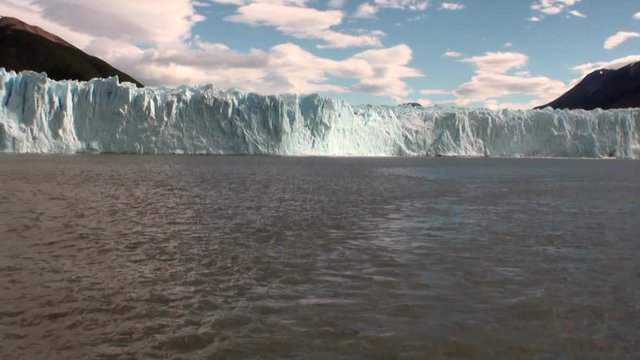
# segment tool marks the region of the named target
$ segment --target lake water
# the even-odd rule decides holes
[[[204,156],[49,156],[0,155],[0,359],[480,359],[637,359],[640,349],[640,162],[615,160],[388,158],[383,159]]]

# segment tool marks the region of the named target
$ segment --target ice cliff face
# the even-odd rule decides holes
[[[0,151],[26,153],[80,153],[84,152],[145,153],[321,155],[389,156],[402,155],[432,156],[561,157],[605,157],[640,158],[640,109],[601,111],[557,111],[547,110],[525,111],[502,111],[374,106],[354,106],[340,101],[314,95],[294,95],[266,96],[221,91],[211,86],[137,89],[133,84],[119,84],[116,78],[88,82],[52,81],[44,75],[31,72],[15,73],[0,69]]]

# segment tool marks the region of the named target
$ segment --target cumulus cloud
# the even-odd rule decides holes
[[[541,76],[532,76],[528,73],[512,73],[515,69],[520,69],[528,63],[528,57],[524,54],[513,52],[488,52],[483,55],[467,58],[461,61],[473,64],[477,69],[471,80],[459,86],[453,93],[456,97],[455,104],[462,106],[477,102],[484,102],[487,107],[494,108],[504,107],[515,108],[526,108],[548,101],[562,94],[567,86],[561,81]],[[501,102],[500,98],[512,95],[524,95],[536,97],[529,103],[511,103]]]
[[[334,59],[318,56],[296,44],[288,43],[280,44],[268,49],[251,49],[247,51],[237,51],[224,44],[204,41],[192,34],[192,27],[202,19],[194,7],[204,5],[189,0],[151,1],[98,0],[94,1],[60,0],[30,2],[25,0],[0,0],[0,14],[16,17],[59,35],[89,53],[102,58],[148,85],[211,84],[222,88],[237,87],[244,91],[254,91],[267,94],[290,92],[340,92],[361,91],[398,99],[411,92],[404,78],[422,76],[421,72],[409,66],[412,54],[411,48],[406,45],[364,51],[348,57]],[[254,11],[239,11],[230,16],[243,16],[242,20],[257,26],[273,26],[295,37],[321,39],[328,46],[360,46],[363,42],[378,46],[383,32],[373,31],[351,35],[333,31],[329,28],[342,20],[342,12],[333,10],[299,11],[286,13],[294,7],[302,7],[304,0],[264,0],[243,2],[232,2],[240,8],[253,5],[272,14],[275,9],[287,11],[277,14],[278,20],[268,19]],[[109,17],[108,21],[95,19],[91,21],[57,11],[51,4],[65,5],[63,3],[76,5],[83,10]],[[338,85],[334,81],[334,77],[343,79]],[[236,0],[215,0],[228,3]]]
[[[113,38],[131,42],[147,42],[157,44],[171,43],[180,41],[189,34],[192,27],[196,22],[203,20],[203,17],[197,14],[191,2],[187,0],[166,1],[160,2],[156,0],[138,0],[134,1],[124,0],[37,0],[32,3],[38,9],[43,18],[59,24],[67,24],[76,31],[98,37]]]
[[[429,0],[374,0],[374,2],[378,7],[385,8],[391,8],[407,10],[419,11],[426,10],[428,6]]]
[[[356,35],[351,35],[330,30],[330,28],[342,22],[343,13],[338,10],[320,10],[313,8],[264,2],[265,3],[251,3],[239,7],[234,15],[226,16],[225,20],[256,26],[272,26],[284,33],[293,37],[307,39],[319,39],[325,42],[321,47],[332,48],[361,47],[377,47],[382,46],[380,38],[381,32],[372,32]]]
[[[140,55],[117,58],[113,61],[142,75],[141,81],[154,85],[176,85],[186,83],[198,84],[211,83],[223,88],[238,87],[245,91],[253,91],[266,94],[277,93],[302,93],[331,91],[341,93],[356,91],[399,99],[411,92],[403,78],[421,76],[419,71],[407,66],[411,59],[409,46],[401,45],[386,49],[368,50],[344,59],[338,60],[317,56],[297,45],[290,43],[277,45],[267,51],[253,50],[246,53],[235,51],[222,44],[201,43],[197,48],[186,52],[147,50]],[[351,80],[353,85],[337,85],[330,82],[329,77],[335,77]]]
[[[407,66],[412,58],[412,50],[408,45],[402,44],[397,46],[385,49],[380,49],[368,50],[355,55],[352,59],[361,60],[370,65],[373,71],[373,76],[360,78],[359,83],[350,88],[354,91],[358,91],[372,94],[380,96],[386,96],[394,98],[398,102],[407,97],[411,91],[403,79],[405,78],[420,77],[425,76],[418,70]]]
[[[608,50],[614,49],[623,43],[630,39],[640,37],[640,32],[632,32],[620,31],[615,34],[607,38],[604,44],[604,48]]]
[[[433,103],[433,101],[429,99],[425,98],[422,98],[415,101],[416,102],[425,107],[431,106]]]
[[[519,94],[533,95],[537,97],[543,96],[550,99],[563,93],[565,86],[564,82],[550,79],[546,77],[523,77],[515,75],[484,73],[478,73],[468,82],[460,86],[455,92],[459,99],[459,104],[466,104],[478,101],[485,101],[510,95]]]
[[[618,69],[627,65],[631,63],[640,61],[640,54],[636,55],[631,55],[611,60],[605,61],[591,62],[578,65],[572,67],[572,70],[577,73],[582,77],[587,75],[594,71],[602,69]]]
[[[230,67],[237,68],[260,68],[268,65],[268,55],[264,50],[252,49],[245,53],[235,51],[223,44],[204,42],[197,40],[189,50],[185,52],[185,48],[179,49],[168,49],[161,52],[150,52],[146,53],[156,55],[149,59],[161,64],[180,64],[184,66],[205,67],[211,70],[220,69],[225,69]],[[112,53],[109,57],[115,57]],[[99,52],[99,49],[94,50]]]
[[[568,10],[572,6],[581,0],[537,0],[531,5],[531,9],[532,9],[541,13],[545,15],[554,15],[559,14]]]
[[[376,13],[382,8],[386,8],[403,10],[418,11],[426,10],[429,4],[429,0],[374,0],[371,2],[366,2],[359,5],[356,10],[353,16],[357,18],[373,18]]]
[[[360,4],[357,9],[353,16],[357,18],[372,18],[377,13],[378,9],[374,4],[368,3],[364,3]]]
[[[348,92],[347,87],[327,83],[327,75],[350,78],[357,78],[370,76],[374,73],[370,65],[357,59],[352,58],[340,61],[318,57],[294,44],[282,44],[272,47],[269,56],[269,67],[263,68],[265,72],[261,77],[260,87],[271,89],[281,89],[281,92],[312,92],[323,91]]]
[[[443,2],[440,7],[440,10],[450,10],[454,11],[457,10],[461,10],[465,8],[465,5],[461,3],[453,2]]]
[[[536,22],[544,20],[547,16],[551,16],[561,14],[566,14],[577,17],[586,18],[587,16],[578,10],[572,8],[582,0],[534,0],[530,7],[536,14],[529,18],[529,21]]]
[[[450,95],[451,93],[451,91],[449,91],[441,89],[423,89],[418,92],[422,95],[428,96],[435,95]]]
[[[416,102],[424,106],[430,106],[434,104],[434,100],[430,97],[436,97],[440,99],[436,102],[439,104],[452,104],[451,97],[453,96],[452,91],[441,89],[422,89],[417,92],[417,96],[414,96],[412,100],[404,100],[401,102]]]
[[[635,20],[640,20],[640,12],[636,13],[635,13],[632,18]]]
[[[513,109],[530,109],[535,107],[541,105],[540,101],[536,99],[532,100],[528,102],[517,102],[503,101],[492,99],[485,101],[485,107],[492,110]]]
[[[339,24],[342,20],[342,12],[337,10],[332,10],[324,11],[311,8],[265,3],[253,3],[239,7],[236,14],[224,18],[229,21],[244,23],[255,26],[264,25],[276,27],[278,30],[295,36],[302,36],[316,34],[328,29],[332,26]]]
[[[442,55],[446,57],[457,58],[463,55],[461,53],[456,51],[448,50]]]
[[[119,57],[113,58],[114,62],[140,76],[140,80],[151,85],[176,85],[185,83],[198,84],[211,83],[223,88],[238,87],[245,91],[253,91],[266,94],[277,93],[303,93],[331,91],[341,93],[356,91],[398,99],[407,95],[410,91],[403,78],[421,76],[420,71],[406,66],[411,59],[405,55],[411,52],[407,45],[401,45],[391,48],[365,51],[344,59],[338,60],[317,56],[297,45],[291,43],[279,44],[266,51],[254,49],[246,53],[235,51],[222,44],[200,43],[198,47],[187,52],[148,50],[138,53],[124,53]],[[330,82],[329,77],[335,77],[351,80],[353,85],[337,85]]]
[[[520,68],[528,63],[528,57],[524,54],[513,52],[488,52],[483,55],[469,58],[462,60],[464,62],[472,63],[478,68],[478,72],[489,73],[502,74],[513,68]]]

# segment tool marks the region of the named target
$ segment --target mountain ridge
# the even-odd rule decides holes
[[[550,103],[536,107],[535,109],[542,109],[546,107],[550,107],[556,109],[579,109],[592,110],[597,108],[601,108],[605,110],[621,108],[633,108],[640,107],[640,62],[635,62],[618,69],[600,69],[592,72],[583,78],[578,84]]]
[[[120,81],[133,83],[140,87],[145,86],[129,75],[117,69],[101,59],[86,53],[60,37],[35,26],[26,23],[16,18],[2,16],[0,20],[0,66],[17,72],[27,70],[47,73],[48,77],[54,80],[73,80],[86,81],[96,78],[118,77]]]

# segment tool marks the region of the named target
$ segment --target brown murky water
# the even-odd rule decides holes
[[[640,161],[459,159],[352,159],[188,156],[24,156],[0,155],[0,359],[282,359],[637,359],[640,349]]]

